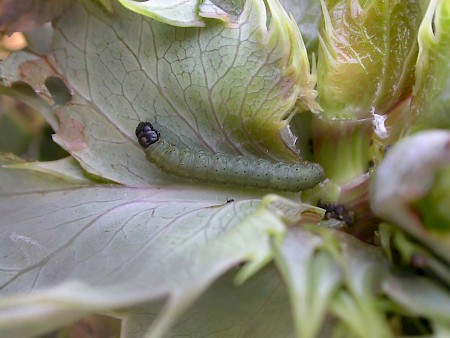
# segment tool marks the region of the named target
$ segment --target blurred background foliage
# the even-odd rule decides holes
[[[9,96],[0,95],[0,152],[11,152],[27,160],[39,160],[43,161],[60,159],[69,155],[52,140],[52,130],[40,113],[24,103],[14,99]],[[22,49],[28,46],[27,39],[23,33],[17,32],[10,36],[4,35],[0,42],[0,59],[3,60],[11,53]]]

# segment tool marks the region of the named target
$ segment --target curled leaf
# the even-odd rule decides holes
[[[149,0],[145,1],[127,0],[119,0],[120,3],[128,9],[140,14],[171,25],[182,27],[202,27],[206,25],[198,14],[198,0],[174,0],[159,2]]]
[[[427,246],[442,258],[449,262],[448,247],[450,243],[450,232],[442,233],[438,228],[448,228],[449,221],[448,216],[449,182],[448,178],[450,163],[450,132],[444,131],[432,130],[413,135],[404,139],[391,149],[384,160],[376,170],[371,189],[371,205],[374,212],[379,216],[401,227],[408,233]],[[448,224],[432,224],[437,221]]]
[[[371,117],[373,113],[384,114],[398,102],[401,97],[407,96],[411,92],[415,58],[417,54],[417,33],[421,17],[421,9],[418,1],[380,1],[376,0],[362,1],[354,0],[326,1],[322,0],[323,20],[319,33],[318,84],[320,103],[327,117],[357,119]]]
[[[450,128],[450,65],[448,61],[450,57],[450,3],[447,1],[431,0],[424,19],[420,27],[419,34],[419,54],[416,66],[416,81],[414,89],[414,96],[412,109],[414,118],[413,130],[420,130],[434,128]]]

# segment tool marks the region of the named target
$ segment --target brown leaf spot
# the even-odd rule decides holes
[[[21,80],[27,83],[42,97],[48,101],[51,101],[50,96],[46,87],[45,86],[45,79],[51,76],[56,76],[54,69],[43,59],[36,59],[38,60],[29,61],[22,63],[19,68],[19,76]]]
[[[65,149],[70,152],[78,151],[82,150],[87,147],[84,132],[84,127],[83,123],[70,117],[70,116],[62,111],[57,111],[56,114],[60,122],[59,129],[54,137],[55,141],[61,145]]]

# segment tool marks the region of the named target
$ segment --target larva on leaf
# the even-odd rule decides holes
[[[213,154],[203,151],[194,151],[187,149],[180,149],[174,145],[167,142],[149,122],[140,122],[136,129],[136,134],[139,143],[145,150],[147,159],[165,172],[190,179],[195,181],[256,187],[257,188],[296,192],[311,188],[321,182],[324,176],[323,168],[319,164],[313,163],[278,163],[263,159],[255,160],[245,156],[233,156],[221,153]]]

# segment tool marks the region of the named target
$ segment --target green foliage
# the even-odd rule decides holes
[[[450,63],[448,62],[450,55],[450,3],[447,1],[440,1],[432,0],[420,28],[419,35],[419,42],[420,50],[416,66],[416,82],[414,91],[413,110],[414,118],[413,131],[434,128],[450,129]]]
[[[419,2],[414,0],[377,1],[337,0],[332,1],[322,1],[324,19],[320,28],[320,46],[318,64],[318,89],[320,93],[320,103],[327,118],[361,119],[372,117],[373,113],[386,114],[400,99],[410,93],[413,82],[414,66],[417,54],[417,33],[422,15]]]
[[[450,205],[450,196],[448,193],[450,190],[450,169],[445,169],[435,174],[437,175],[428,195],[423,199],[418,202],[417,206],[420,210],[423,218],[423,222],[424,226],[431,230],[443,231],[446,232],[450,231],[450,215],[448,211],[448,205]]]

